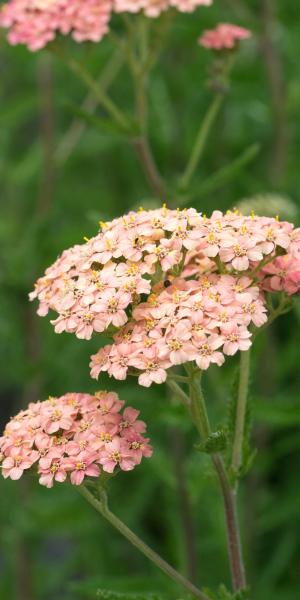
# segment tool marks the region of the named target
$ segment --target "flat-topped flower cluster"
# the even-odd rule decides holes
[[[213,0],[9,0],[2,8],[0,15],[0,26],[4,27],[9,29],[8,40],[11,44],[25,44],[32,51],[38,50],[54,39],[57,34],[67,35],[71,34],[76,42],[88,41],[99,42],[109,30],[109,23],[113,12],[119,13],[128,12],[136,13],[142,11],[149,17],[156,17],[169,8],[174,8],[182,12],[191,12],[201,5],[210,5]]]
[[[206,48],[218,51],[223,50],[230,50],[234,49],[239,42],[248,38],[251,37],[251,32],[247,29],[228,23],[219,23],[214,29],[205,31],[198,41],[200,45]]]
[[[73,485],[80,485],[86,477],[99,477],[102,472],[113,473],[116,468],[126,471],[131,470],[140,463],[143,457],[151,457],[152,451],[149,440],[142,435],[146,430],[145,422],[138,420],[139,412],[129,406],[121,413],[124,404],[114,392],[99,392],[93,395],[78,393],[68,393],[59,398],[49,398],[47,401],[32,403],[9,421],[0,442],[0,455],[2,462],[2,473],[4,478],[19,479],[25,470],[34,467],[39,476],[39,483],[49,488],[56,482],[64,482],[68,477]]]
[[[283,292],[290,295],[298,292],[300,284],[300,231],[290,223],[256,215],[244,216],[237,211],[229,211],[225,214],[215,210],[210,218],[202,215],[192,208],[184,210],[163,208],[149,211],[140,210],[101,225],[101,231],[85,243],[66,250],[38,281],[30,299],[39,298],[38,314],[45,316],[51,308],[59,315],[52,322],[57,333],[65,331],[89,340],[94,332],[112,336],[112,342],[91,358],[91,375],[96,378],[102,370],[118,379],[125,379],[129,370],[139,375],[139,383],[148,386],[154,381],[160,383],[166,379],[166,368],[194,360],[201,369],[206,369],[212,361],[221,366],[225,356],[250,347],[252,341],[249,326],[261,327],[267,320],[265,292]]]

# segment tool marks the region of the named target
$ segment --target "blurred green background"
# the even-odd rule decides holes
[[[0,232],[1,255],[0,272],[0,387],[2,424],[23,405],[36,399],[71,391],[91,391],[109,387],[119,391],[122,398],[142,410],[154,445],[154,457],[132,473],[122,473],[111,483],[111,504],[118,515],[170,561],[201,585],[215,588],[219,582],[229,583],[222,505],[208,458],[192,451],[197,438],[181,406],[169,402],[164,387],[138,388],[134,380],[119,384],[104,377],[99,384],[89,378],[88,358],[100,345],[99,340],[81,341],[68,334],[55,335],[48,319],[39,319],[27,297],[37,276],[67,247],[97,232],[97,221],[119,215],[138,205],[151,206],[154,202],[131,146],[117,135],[102,134],[77,119],[71,106],[83,104],[91,111],[93,102],[80,82],[46,51],[31,55],[25,48],[10,48],[1,35],[0,160],[1,209]],[[209,137],[209,141],[197,173],[198,190],[193,205],[204,212],[230,208],[246,198],[250,208],[281,215],[299,224],[300,198],[299,188],[300,98],[299,54],[300,24],[299,6],[292,0],[215,1],[214,7],[197,11],[193,16],[176,15],[166,46],[152,74],[149,88],[150,104],[150,136],[158,163],[168,182],[173,182],[183,169],[197,128],[212,96],[206,82],[213,56],[195,43],[200,33],[220,21],[237,23],[253,30],[253,39],[241,47],[223,109]],[[51,491],[41,488],[29,476],[20,482],[0,481],[0,597],[6,600],[72,600],[96,597],[97,589],[159,593],[171,598],[184,596],[177,590],[89,507],[74,489],[58,485]],[[258,338],[252,361],[251,405],[254,423],[253,444],[259,451],[251,472],[241,486],[240,511],[246,561],[255,600],[297,600],[299,596],[300,524],[299,453],[300,449],[299,346],[300,305],[296,303],[295,310]],[[225,417],[236,360],[228,358],[225,368],[209,370],[204,383],[209,401],[209,410],[216,426]],[[80,46],[67,41],[70,53],[84,61],[97,78],[115,51],[109,39],[100,44]],[[258,142],[260,150],[253,160],[211,189],[200,185],[215,172],[236,160]],[[120,71],[111,89],[114,99],[129,111],[133,100],[127,71],[117,56],[110,67]]]

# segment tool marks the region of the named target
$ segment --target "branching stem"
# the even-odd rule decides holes
[[[99,103],[119,126],[121,129],[129,132],[131,129],[131,125],[129,119],[105,92],[101,88],[86,69],[85,69],[83,65],[70,56],[69,56],[58,47],[58,45],[53,44],[50,48],[54,54],[58,56],[63,63],[80,79],[93,94]]]
[[[244,567],[236,505],[236,496],[234,492],[231,488],[227,473],[222,458],[219,454],[213,453],[211,457],[219,482],[221,488],[223,500],[227,531],[227,537],[229,558],[234,592],[246,587],[245,571]],[[191,413],[194,422],[204,442],[211,433],[211,429],[203,392],[201,386],[201,371],[194,372],[187,367],[191,374],[190,379]]]

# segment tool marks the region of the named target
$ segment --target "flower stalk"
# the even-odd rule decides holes
[[[184,588],[195,598],[199,600],[209,600],[207,596],[192,583],[178,572],[154,551],[133,532],[108,508],[106,491],[102,489],[100,491],[99,498],[95,497],[86,486],[80,486],[78,489],[81,494],[101,515],[142,553],[172,580]]]
[[[227,533],[228,552],[232,579],[233,590],[238,591],[246,587],[246,581],[239,527],[236,504],[236,496],[234,492],[231,488],[228,476],[221,456],[217,453],[211,453],[211,459],[217,475],[221,490],[223,499]],[[191,416],[204,442],[211,433],[211,429],[203,392],[201,386],[201,371],[190,375]]]

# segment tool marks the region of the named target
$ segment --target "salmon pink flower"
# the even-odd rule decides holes
[[[299,258],[286,254],[288,255],[281,256],[277,258],[262,269],[262,274],[266,276],[262,280],[262,284],[266,290],[273,291],[285,291],[288,295],[292,295],[298,293],[300,289],[300,254]]]
[[[39,456],[37,451],[29,449],[23,448],[25,447],[19,449],[14,446],[10,451],[8,456],[5,457],[2,463],[2,473],[4,478],[9,477],[14,480],[18,480],[23,474],[24,470],[30,469],[37,460]]]
[[[149,439],[144,438],[139,434],[135,432],[128,435],[127,440],[129,444],[129,448],[131,452],[134,457],[136,464],[140,464],[143,457],[151,457],[153,452],[152,448],[149,444]]]
[[[67,471],[66,469],[67,465],[62,453],[56,451],[48,452],[48,455],[40,459],[38,472],[40,476],[39,479],[39,483],[44,486],[48,488],[52,488],[54,480],[61,483],[65,481],[67,477]]]
[[[250,338],[252,334],[249,332],[245,326],[240,326],[229,323],[221,327],[221,331],[224,338],[223,352],[227,355],[234,355],[238,350],[245,351],[249,349],[251,345]]]
[[[109,357],[109,366],[107,370],[109,375],[113,377],[118,380],[125,380],[127,375],[128,369],[130,365],[131,348],[127,343],[122,343],[112,347]]]
[[[222,353],[216,350],[223,344],[224,340],[221,335],[213,334],[212,335],[201,341],[198,346],[198,350],[197,355],[195,360],[197,365],[201,370],[205,370],[209,367],[212,362],[220,366],[223,364],[225,359]]]
[[[137,419],[140,413],[141,412],[137,410],[130,407],[126,407],[123,413],[123,418],[121,422],[120,420],[119,426],[122,437],[127,437],[133,434],[138,434],[145,433],[146,427],[144,422]]]
[[[105,471],[112,474],[117,466],[121,469],[125,471],[129,471],[133,469],[136,463],[135,462],[134,451],[131,450],[128,442],[123,438],[122,439],[115,437],[112,442],[107,445],[105,449],[101,454],[100,463]]]
[[[67,470],[71,472],[70,477],[71,483],[74,485],[80,486],[86,476],[93,477],[98,477],[100,474],[100,468],[95,462],[98,458],[97,452],[90,452],[84,451],[75,456],[69,456],[65,463]]]
[[[127,316],[125,310],[130,302],[131,298],[130,294],[126,293],[112,294],[108,292],[103,294],[102,299],[97,301],[93,306],[94,312],[99,313],[99,318],[105,322],[105,327],[107,327],[111,324],[117,327],[119,327],[125,324],[127,320]]]
[[[60,407],[56,402],[53,406],[45,407],[45,420],[44,429],[46,433],[50,434],[55,433],[61,429],[67,430],[70,429],[73,423],[73,418],[74,410],[71,408],[73,407],[65,406]]]
[[[262,250],[258,247],[255,240],[251,239],[245,239],[240,236],[239,237],[227,240],[223,240],[219,253],[221,261],[227,264],[230,262],[233,269],[240,271],[249,269],[250,261],[255,262],[260,262],[263,258]]]
[[[167,379],[167,374],[165,369],[171,365],[170,361],[163,359],[162,361],[158,356],[158,349],[150,347],[145,349],[144,351],[138,354],[131,359],[130,364],[143,372],[139,377],[139,383],[145,387],[149,387],[152,382],[159,383],[163,383]]]

